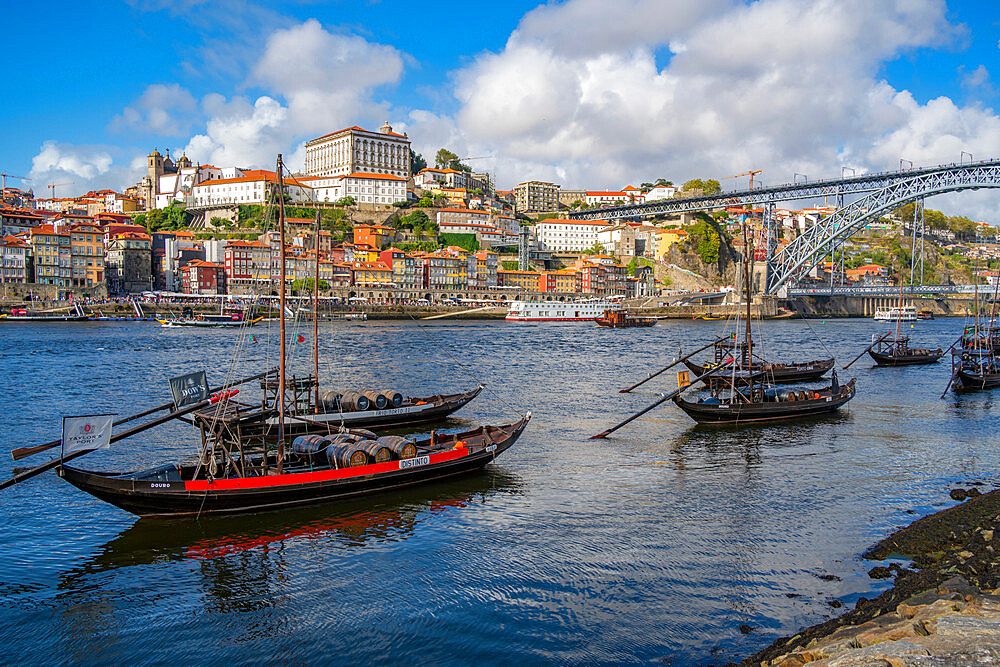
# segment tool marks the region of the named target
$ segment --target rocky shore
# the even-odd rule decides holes
[[[779,639],[767,648],[743,661],[743,665],[794,667],[805,665],[837,667],[869,666],[1000,664],[1000,489],[982,495],[976,488],[952,490],[952,498],[965,502],[920,519],[882,540],[863,556],[875,561],[891,558],[911,558],[909,566],[875,566],[868,574],[873,578],[895,577],[894,587],[871,600],[861,598],[854,609],[841,616],[803,630],[792,637]]]

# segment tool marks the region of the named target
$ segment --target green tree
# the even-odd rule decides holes
[[[298,292],[312,292],[314,288],[314,278],[306,278],[304,279],[298,279],[293,281],[292,286],[292,290]],[[319,290],[327,290],[331,287],[326,280],[320,279],[319,282]]]
[[[164,228],[167,221],[166,215],[163,209],[154,209],[149,211],[146,215],[145,221],[147,232],[151,234]]]
[[[673,182],[662,178],[660,178],[655,182],[655,186],[662,186],[671,187],[673,186]]]
[[[975,236],[976,227],[976,223],[967,217],[963,216],[953,216],[948,219],[948,228],[957,235],[965,238],[969,238]]]
[[[335,206],[342,207],[346,207],[355,206],[356,202],[355,198],[351,196],[346,196],[339,199],[335,202]]]
[[[442,169],[448,168],[460,171],[471,172],[471,168],[460,162],[458,156],[446,148],[440,148],[435,157],[435,167]]]
[[[411,174],[415,175],[423,169],[427,167],[427,163],[423,156],[414,152],[411,147],[410,151],[411,165]]]
[[[715,194],[721,192],[721,186],[718,180],[712,179],[703,180],[701,179],[692,179],[682,184],[682,191],[686,192],[694,190],[700,190],[706,195]]]

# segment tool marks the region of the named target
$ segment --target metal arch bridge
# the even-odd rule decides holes
[[[798,184],[792,184],[685,199],[679,199],[571,213],[570,218],[607,219],[633,218],[742,205],[762,205],[764,210],[764,227],[768,232],[767,272],[765,292],[769,294],[783,294],[787,292],[787,284],[800,278],[817,263],[870,221],[891,210],[935,194],[979,188],[1000,188],[1000,159],[878,173],[863,176]],[[778,249],[774,206],[776,202],[811,198],[836,195],[840,205],[834,214],[822,219],[785,247]],[[848,205],[841,204],[845,194],[864,194]]]
[[[1000,159],[963,165],[953,165],[893,180],[880,189],[861,197],[819,221],[791,243],[774,253],[776,234],[769,234],[768,271],[765,291],[771,294],[782,293],[786,284],[802,276],[823,257],[830,253],[844,240],[859,230],[870,221],[889,211],[911,202],[942,193],[981,188],[1000,188]]]
[[[824,197],[838,197],[881,190],[900,180],[957,169],[981,166],[1000,166],[1000,159],[960,164],[950,164],[874,173],[837,179],[830,179],[757,188],[750,190],[740,190],[689,198],[669,199],[646,203],[570,212],[567,216],[571,219],[604,220],[635,219],[670,214],[716,209],[730,206],[763,205],[779,202]]]

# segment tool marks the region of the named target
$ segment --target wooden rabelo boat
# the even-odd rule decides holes
[[[209,465],[166,465],[137,472],[123,473],[92,472],[65,465],[58,472],[70,484],[124,510],[140,516],[192,516],[265,510],[334,501],[446,479],[479,470],[509,448],[522,433],[530,418],[530,413],[518,422],[504,426],[481,427],[470,431],[406,442],[400,449],[413,448],[401,457],[390,453],[390,447],[365,445],[365,434],[345,447],[351,433],[339,434],[331,437],[303,436],[317,440],[310,451],[294,450],[281,461],[274,455],[234,458],[225,455],[214,458],[217,473],[212,476]],[[373,447],[376,453],[372,457],[364,447]],[[205,419],[213,419],[213,411],[208,410]],[[347,465],[336,466],[338,459]]]
[[[201,372],[171,380],[174,402],[112,423],[107,415],[98,430],[110,439],[63,455],[0,483],[0,490],[53,468],[64,480],[104,501],[140,516],[193,516],[254,511],[328,502],[436,481],[479,470],[513,445],[530,420],[530,411],[514,423],[497,426],[479,426],[456,433],[431,433],[426,437],[378,436],[371,431],[321,423],[324,433],[294,437],[286,428],[293,418],[287,394],[297,392],[288,386],[286,374],[285,280],[279,280],[280,339],[275,400],[253,404],[236,402],[237,385],[261,378],[272,383],[274,370],[221,386],[213,396]],[[200,432],[200,453],[196,462],[188,464],[173,463],[135,472],[94,472],[67,465],[69,461],[158,425],[187,416]],[[276,172],[280,245],[284,247],[283,165],[279,154]],[[111,436],[111,427],[173,407],[171,412]],[[61,445],[62,440],[12,451],[15,460]],[[456,400],[466,402],[481,391],[480,387]],[[453,396],[451,401],[438,400],[436,408],[457,403]],[[284,256],[281,252],[280,275],[285,276]],[[318,388],[313,381],[311,394],[318,397]],[[313,368],[318,377],[318,354]]]
[[[670,399],[691,418],[702,424],[732,424],[750,422],[771,422],[792,420],[834,412],[851,400],[857,391],[855,378],[840,386],[835,370],[830,385],[822,388],[793,391],[773,386],[771,377],[761,370],[753,354],[754,344],[751,329],[751,284],[753,249],[744,226],[743,296],[746,307],[744,338],[741,342],[731,339],[718,339],[702,348],[715,347],[718,361],[709,368],[688,363],[689,355],[676,360],[671,365],[623,391],[628,392],[677,363],[684,363],[698,376],[689,380],[686,371],[678,374],[678,388],[620,423],[592,437],[603,438]],[[696,386],[699,381],[706,382],[708,395],[694,401],[683,398],[682,394]]]
[[[737,354],[740,358],[740,368],[747,372],[760,375],[763,381],[780,384],[790,384],[818,380],[835,366],[835,358],[797,363],[773,363],[752,356],[753,361],[747,363],[747,348],[745,342],[737,342],[731,339],[715,342],[714,349],[715,359],[713,363],[704,365],[699,364],[690,359],[684,359],[683,363],[697,376],[704,375],[714,368],[720,367]]]
[[[881,339],[868,349],[868,353],[878,366],[903,366],[936,363],[944,354],[943,348],[930,349],[909,347],[909,337],[898,337],[891,339]]]
[[[853,378],[845,385],[838,385],[836,381],[825,388],[795,391],[773,389],[755,385],[749,390],[737,391],[728,399],[715,395],[693,401],[686,400],[679,395],[673,398],[674,403],[698,423],[728,424],[785,420],[824,414],[835,411],[852,399],[855,394],[855,379]]]
[[[605,310],[601,316],[594,319],[599,326],[615,328],[650,327],[656,324],[656,317],[643,317],[630,315],[627,311],[621,310]]]
[[[975,318],[973,324],[965,328],[957,341],[950,348],[952,355],[952,375],[949,385],[958,393],[1000,387],[1000,327],[998,323],[997,305],[1000,294],[1000,280],[994,285],[994,292],[989,313],[980,318],[978,282],[974,298],[974,310]]]
[[[477,397],[484,388],[483,384],[464,392],[423,397],[405,397],[400,393],[392,390],[346,391],[329,390],[321,393],[317,391],[315,376],[309,376],[302,378],[288,378],[287,383],[288,401],[284,426],[286,433],[325,433],[341,427],[356,427],[379,430],[394,429],[437,422],[445,419]],[[260,382],[270,405],[276,405],[278,386],[275,378],[266,378]],[[266,423],[269,429],[277,426],[277,416],[270,416]]]

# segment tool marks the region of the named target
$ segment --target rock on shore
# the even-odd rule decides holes
[[[976,490],[955,495],[970,498],[966,502],[923,518],[889,536],[866,553],[865,558],[880,559],[896,556],[911,557],[913,569],[891,568],[896,574],[895,586],[872,600],[860,599],[855,608],[844,615],[775,642],[771,646],[745,660],[743,664],[791,667],[802,665],[849,667],[859,665],[945,665],[1000,664],[1000,534],[993,538],[1000,523],[1000,489],[980,496]],[[873,568],[873,576],[883,576],[885,568]]]

